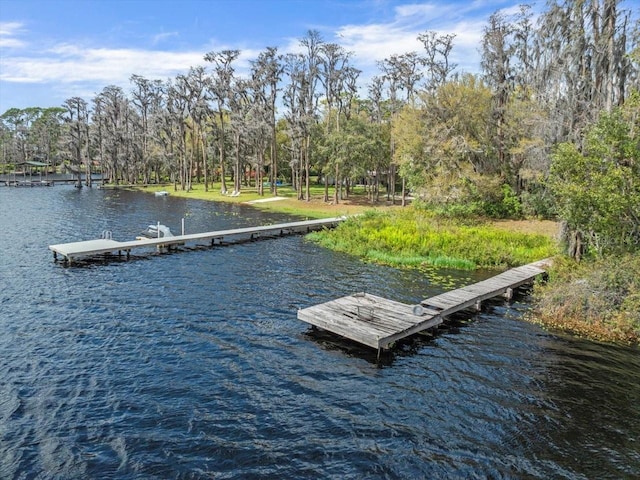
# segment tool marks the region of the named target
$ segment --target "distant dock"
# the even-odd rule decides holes
[[[98,239],[52,245],[48,247],[53,253],[55,261],[61,256],[66,263],[70,264],[75,260],[109,254],[125,255],[129,258],[131,250],[145,248],[168,249],[191,242],[206,242],[211,246],[223,242],[236,242],[250,240],[256,240],[262,237],[270,237],[305,233],[324,228],[332,228],[347,218],[345,217],[329,218],[241,228],[157,238],[145,238],[124,242],[113,240],[110,232],[103,232],[103,238]]]
[[[52,186],[54,181],[42,180],[0,180],[0,184],[3,184],[4,186],[23,187],[35,187]]]
[[[369,294],[365,293],[358,293],[321,304],[299,310],[297,316],[299,320],[378,350],[388,349],[394,342],[414,334],[437,326],[443,322],[447,316],[470,307],[480,310],[481,302],[491,298],[503,296],[510,299],[515,288],[531,282],[537,277],[546,273],[545,269],[545,260],[512,269],[483,281],[426,299],[415,305],[409,305]]]

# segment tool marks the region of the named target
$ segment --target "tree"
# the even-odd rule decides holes
[[[156,133],[155,129],[156,125],[156,118],[160,112],[161,104],[162,86],[160,81],[151,81],[139,75],[132,75],[131,80],[135,87],[132,93],[132,100],[131,102],[136,109],[140,124],[135,126],[140,135],[136,142],[139,146],[143,179],[143,183],[147,184],[150,182],[152,158],[151,160],[152,143]]]
[[[427,181],[427,164],[425,138],[429,127],[424,110],[418,107],[407,105],[399,113],[392,127],[392,135],[395,140],[394,163],[398,165],[403,178],[407,178],[410,186],[417,190],[423,188]]]
[[[61,107],[50,107],[42,110],[40,116],[34,121],[30,130],[30,138],[34,145],[34,153],[35,157],[49,164],[55,170],[60,153],[59,149],[62,136],[62,127],[64,120],[65,109]]]
[[[109,181],[118,183],[124,179],[131,181],[131,144],[133,140],[129,123],[131,119],[129,112],[129,103],[122,89],[117,86],[111,85],[104,88],[100,94],[94,99],[94,110],[93,115],[94,123],[98,122],[100,126],[99,136],[101,157],[103,164],[103,177]]]
[[[227,189],[225,177],[226,155],[226,130],[228,119],[227,111],[231,96],[232,85],[234,74],[233,62],[240,56],[240,50],[224,50],[219,52],[210,52],[205,55],[204,59],[214,65],[214,70],[209,87],[209,93],[216,105],[217,122],[212,125],[216,131],[218,143],[219,159],[221,182],[221,192],[226,195]]]
[[[535,37],[532,62],[535,66],[536,89],[540,94],[539,100],[548,106],[550,124],[555,129],[553,141],[567,141],[578,142],[582,136],[583,130],[594,123],[602,109],[609,111],[616,105],[622,105],[630,92],[627,85],[638,77],[638,69],[634,66],[628,53],[638,46],[638,37],[630,35],[631,13],[617,10],[621,0],[587,0],[579,1],[552,2],[541,17]]]
[[[324,42],[317,30],[310,30],[305,37],[300,40],[300,45],[305,48],[305,52],[302,56],[303,64],[301,90],[301,105],[302,121],[300,124],[303,130],[303,139],[301,152],[304,168],[304,179],[305,183],[304,198],[306,201],[310,201],[311,135],[312,125],[315,123],[318,104],[317,86],[321,75],[320,68],[322,60],[321,55]]]
[[[277,47],[267,47],[267,49],[259,54],[257,59],[252,65],[252,76],[254,89],[256,90],[255,99],[261,104],[263,116],[270,126],[270,152],[271,166],[269,179],[271,192],[277,196],[278,158],[278,150],[276,134],[276,103],[278,88],[278,83],[280,82],[284,67],[282,63],[282,56],[277,54]],[[263,162],[262,156],[259,156],[258,168],[261,175]],[[259,189],[260,196],[263,194],[263,183],[260,178]]]
[[[636,93],[622,108],[616,108],[610,113],[603,112],[598,121],[588,130],[583,153],[578,145],[571,143],[560,144],[554,153],[549,179],[549,185],[555,197],[560,217],[566,222],[569,253],[579,259],[585,250],[590,250],[599,255],[622,250],[638,250],[640,241],[640,124],[637,113],[640,109],[640,95]]]
[[[465,75],[439,87],[434,94],[426,93],[422,96],[422,104],[404,107],[393,126],[397,147],[393,158],[400,165],[401,175],[406,176],[413,191],[428,202],[441,204],[469,202],[478,189],[490,184],[495,174],[491,164],[492,152],[489,130],[487,126],[491,103],[491,91],[478,77]]]
[[[171,84],[167,91],[167,107],[169,114],[168,134],[172,135],[172,140],[176,139],[172,144],[172,153],[174,157],[174,171],[178,173],[178,177],[174,181],[179,179],[182,190],[190,190],[190,170],[187,152],[187,133],[189,126],[189,103],[191,95],[187,79],[185,75],[178,75],[174,83]],[[176,183],[173,188],[177,188]]]
[[[426,68],[427,72],[427,77],[426,88],[428,92],[433,92],[447,81],[450,75],[456,68],[457,64],[450,62],[449,58],[453,45],[455,34],[438,35],[438,33],[433,31],[428,31],[418,35],[418,40],[423,44],[425,51],[425,55],[422,59],[422,62]]]
[[[390,120],[393,125],[395,121],[398,113],[404,104],[413,104],[415,99],[414,95],[417,84],[422,78],[420,67],[424,65],[425,59],[421,57],[415,52],[410,52],[402,54],[396,54],[392,55],[377,64],[383,73],[383,78],[388,85],[389,101],[391,116]],[[396,142],[392,131],[390,149],[392,156],[389,168],[387,197],[391,196],[391,201],[395,204],[396,172],[395,154]],[[403,176],[402,181],[402,205],[405,206],[406,180]],[[401,100],[398,96],[403,90],[406,96],[405,101]]]
[[[250,82],[240,79],[236,79],[232,87],[230,102],[230,129],[233,136],[233,148],[234,152],[233,173],[234,186],[233,195],[237,195],[241,192],[244,170],[243,158],[248,151],[249,139],[253,130],[260,127],[255,121],[255,112],[253,100],[250,96],[251,92]]]
[[[68,126],[66,142],[69,148],[72,159],[73,170],[77,178],[76,188],[82,188],[81,178],[83,159],[87,164],[87,176],[86,180],[87,186],[91,186],[90,163],[88,157],[89,132],[87,102],[79,97],[74,97],[65,101],[66,112],[65,119]]]
[[[506,163],[507,149],[505,137],[505,126],[509,100],[514,87],[514,73],[511,64],[511,57],[514,52],[514,47],[509,40],[514,30],[507,18],[499,13],[494,13],[489,20],[489,26],[485,28],[483,42],[482,67],[485,73],[485,79],[493,91],[491,120],[494,131],[494,147],[497,154],[497,162],[500,167]]]
[[[341,137],[341,117],[348,119],[351,104],[356,92],[356,81],[360,71],[349,65],[351,54],[335,43],[326,43],[321,45],[320,80],[324,88],[324,97],[326,108],[324,119],[324,136],[333,137],[331,143],[336,147],[336,142],[347,141],[346,137]],[[336,149],[327,149],[319,165],[324,165],[325,182],[324,201],[328,201],[329,176],[333,175],[335,184],[334,199],[335,204],[339,203],[341,197],[340,193],[342,184],[340,168],[344,163],[340,156],[331,155]]]
[[[28,151],[28,147],[29,117],[26,109],[11,108],[4,113],[0,118],[5,126],[10,138],[3,142],[3,155],[6,159],[16,163],[23,162],[27,159]]]
[[[372,181],[370,196],[371,201],[379,202],[381,176],[383,171],[388,171],[390,163],[390,150],[391,144],[390,125],[386,122],[387,112],[387,102],[383,99],[384,78],[380,76],[374,76],[368,88],[368,97],[366,103],[368,109],[369,121],[376,127],[380,134],[380,138],[386,138],[388,141],[386,148],[377,150],[380,152],[388,151],[389,155],[381,157],[376,155],[377,161],[372,167],[371,171]]]

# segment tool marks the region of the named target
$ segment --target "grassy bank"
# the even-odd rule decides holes
[[[550,271],[549,283],[537,285],[535,289],[535,308],[529,316],[530,320],[552,330],[558,330],[598,341],[637,345],[640,344],[640,254],[628,254],[620,256],[613,256],[596,260],[589,260],[578,263],[566,258],[558,258]]]
[[[326,218],[336,216],[346,216],[358,214],[378,206],[387,207],[385,202],[375,205],[370,204],[363,188],[354,188],[349,198],[337,204],[323,201],[324,187],[315,185],[311,190],[311,197],[309,201],[298,200],[296,192],[291,186],[278,187],[277,200],[273,200],[274,196],[266,188],[265,195],[261,196],[252,188],[244,189],[239,196],[223,195],[220,191],[219,183],[205,191],[203,184],[193,184],[191,191],[175,190],[173,185],[136,187],[137,190],[152,193],[157,191],[166,190],[172,196],[195,199],[231,203],[246,204],[258,209],[283,213],[311,218]]]
[[[511,231],[503,225],[477,220],[469,220],[465,223],[455,220],[441,218],[428,211],[411,208],[391,212],[371,211],[343,223],[335,230],[314,233],[309,237],[325,247],[355,255],[369,261],[395,266],[432,266],[470,270],[480,268],[504,268],[528,263],[557,254],[557,244],[549,235]]]

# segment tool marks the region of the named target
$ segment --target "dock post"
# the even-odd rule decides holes
[[[503,294],[505,299],[507,300],[511,300],[513,296],[513,288],[507,288],[504,294]]]
[[[481,307],[481,302],[479,299],[477,302],[476,300],[475,306],[475,310],[478,312],[480,312],[482,308]]]
[[[57,252],[54,251],[53,253],[54,261],[57,261]]]

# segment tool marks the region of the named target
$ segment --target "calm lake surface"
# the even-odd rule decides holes
[[[479,315],[454,320],[432,337],[424,336],[406,343],[376,364],[375,353],[327,334],[314,333],[296,318],[296,310],[362,290],[409,303],[488,275],[439,271],[430,276],[364,264],[355,259],[319,248],[299,236],[162,255],[135,252],[131,261],[94,262],[68,267],[54,261],[47,245],[96,238],[107,228],[117,240],[131,240],[147,225],[160,221],[179,233],[182,216],[190,233],[297,219],[249,208],[120,191],[59,187],[26,189],[0,187],[0,479],[163,479],[338,478],[342,479],[501,478],[618,479],[640,478],[640,351],[552,335],[520,319],[529,307],[525,294],[510,304],[496,300]]]

